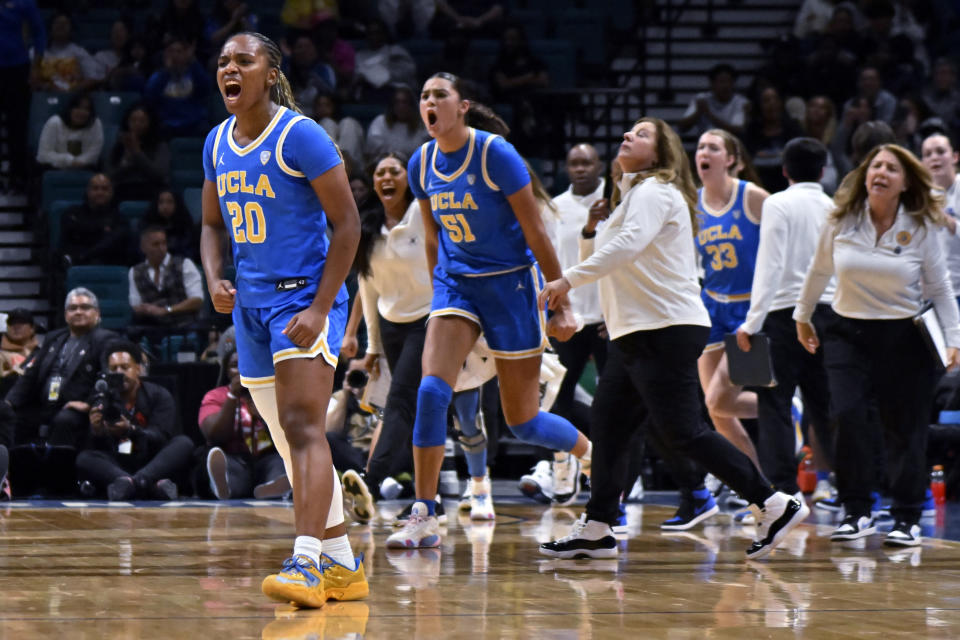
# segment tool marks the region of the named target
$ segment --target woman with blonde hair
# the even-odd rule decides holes
[[[821,344],[810,319],[820,295],[831,277],[836,275],[836,292],[832,306],[839,318],[822,338],[831,400],[831,422],[836,430],[836,469],[838,493],[847,515],[830,537],[835,541],[853,540],[875,533],[870,492],[875,488],[874,447],[881,427],[888,454],[888,470],[895,523],[884,544],[895,546],[915,546],[921,544],[919,520],[928,480],[925,461],[928,424],[938,367],[913,320],[923,307],[925,297],[932,300],[945,335],[949,369],[956,368],[960,343],[960,318],[937,232],[943,221],[942,199],[933,192],[934,185],[928,170],[907,150],[893,143],[875,147],[857,168],[846,177],[835,195],[836,207],[824,227],[794,315],[801,344],[812,354]],[[867,418],[870,405],[876,405],[879,422]]]
[[[710,320],[700,295],[693,238],[696,227],[696,194],[686,157],[677,134],[658,118],[641,118],[625,135],[617,158],[624,172],[620,183],[623,199],[602,228],[583,234],[582,262],[564,271],[562,278],[547,283],[539,299],[551,307],[573,287],[597,280],[601,306],[611,341],[608,358],[595,395],[592,418],[595,458],[591,496],[584,514],[567,537],[541,545],[541,553],[558,557],[612,557],[618,553],[610,525],[617,521],[619,496],[625,489],[627,453],[623,446],[637,426],[646,422],[652,435],[678,456],[691,459],[727,483],[756,506],[757,537],[746,553],[749,558],[763,557],[810,512],[802,502],[786,494],[774,491],[755,463],[720,434],[708,428],[702,418],[698,394],[697,362],[710,334]],[[639,420],[622,420],[638,410]]]

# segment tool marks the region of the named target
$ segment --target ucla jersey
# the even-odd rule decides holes
[[[223,218],[232,241],[238,305],[248,307],[272,307],[282,304],[295,293],[298,297],[315,292],[323,271],[328,248],[326,216],[310,181],[342,162],[337,148],[323,129],[314,121],[284,107],[279,107],[274,117],[258,138],[241,148],[233,138],[236,117],[232,116],[208,133],[204,149],[205,179],[215,182]],[[346,298],[346,290],[342,287],[336,299]],[[277,287],[280,281],[286,281],[286,288]]]
[[[751,290],[759,242],[759,225],[747,218],[745,207],[745,196],[748,182],[738,179],[733,200],[721,211],[710,211],[703,202],[703,189],[698,190],[698,231],[695,242],[701,255],[705,275],[703,285],[704,293],[723,302],[747,301]]]
[[[506,197],[530,183],[530,176],[522,160],[513,147],[500,136],[470,128],[468,142],[459,150],[448,155],[440,151],[435,140],[426,143],[413,155],[408,166],[408,178],[412,192],[418,200],[429,200],[434,219],[440,229],[438,266],[448,273],[458,275],[489,275],[513,270],[533,264],[533,255],[526,243],[521,227]]]

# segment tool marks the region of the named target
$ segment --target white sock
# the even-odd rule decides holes
[[[294,556],[301,555],[305,556],[313,560],[318,568],[320,565],[320,557],[322,549],[321,540],[310,536],[297,536],[295,540],[293,554]]]
[[[569,454],[568,452],[558,451],[554,451],[553,454],[555,462],[562,463],[567,461]]]
[[[283,430],[280,424],[276,398],[275,386],[263,388],[249,388],[251,397],[261,416],[267,424],[270,435],[276,449],[283,461],[286,473],[291,486],[294,487],[290,450]]]
[[[345,566],[352,570],[356,568],[356,561],[347,535],[345,534],[335,538],[325,539],[323,542],[323,554],[331,558],[336,562]]]
[[[484,478],[476,479],[478,478],[472,478],[472,495],[482,495],[487,493]]]

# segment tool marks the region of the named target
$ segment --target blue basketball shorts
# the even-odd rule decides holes
[[[704,352],[724,348],[724,336],[729,333],[734,333],[745,320],[750,307],[749,294],[739,295],[726,297],[728,301],[718,300],[719,294],[702,290],[702,299],[707,310],[711,321],[711,327],[707,343]]]
[[[247,307],[235,306],[232,315],[235,328],[239,370],[243,386],[250,388],[268,387],[275,384],[275,364],[281,361],[294,358],[312,358],[320,356],[332,367],[336,367],[347,321],[349,304],[345,295],[339,296],[327,317],[323,330],[313,345],[308,348],[298,346],[282,333],[290,320],[295,314],[309,307],[315,295],[315,290],[308,289],[288,297],[284,296],[283,302],[275,307]]]
[[[544,283],[538,267],[534,266],[496,275],[473,277],[450,274],[438,266],[434,271],[433,294],[430,317],[443,316],[459,316],[469,319],[479,326],[493,355],[503,359],[521,359],[541,354],[547,345],[544,310],[537,306],[537,297]]]

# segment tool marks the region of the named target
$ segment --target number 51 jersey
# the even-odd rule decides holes
[[[531,265],[535,261],[507,198],[530,183],[530,175],[522,159],[512,146],[501,137],[487,132],[468,128],[468,141],[462,148],[449,154],[441,152],[435,140],[429,141],[413,154],[408,165],[408,179],[412,193],[419,200],[429,200],[433,217],[439,227],[438,267],[451,274],[473,276],[503,273]]]
[[[308,118],[281,106],[258,138],[241,148],[233,138],[236,117],[232,116],[213,129],[206,138],[203,155],[204,177],[215,183],[225,224],[232,241],[234,262],[237,274],[237,304],[246,307],[271,307],[282,303],[285,296],[315,293],[323,271],[329,243],[325,213],[310,181],[343,162],[335,145],[320,125]],[[305,285],[289,291],[278,291],[278,281],[303,278]],[[337,299],[346,293],[343,289]]]

